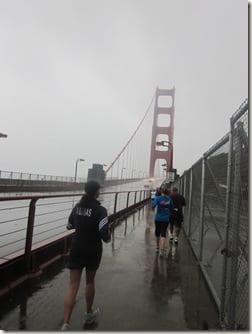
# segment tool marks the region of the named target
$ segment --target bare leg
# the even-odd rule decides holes
[[[77,293],[79,288],[82,271],[83,270],[75,269],[70,269],[70,282],[69,287],[64,300],[64,323],[69,323],[73,308],[76,296]]]
[[[85,293],[86,301],[86,307],[87,313],[90,313],[92,311],[92,307],[95,294],[95,280],[94,282],[96,271],[92,271],[86,270],[86,295]]]
[[[159,248],[160,238],[161,237],[156,237],[156,242],[157,248]]]
[[[169,226],[170,235],[172,236],[173,232],[173,224],[170,223]]]
[[[166,239],[165,237],[161,237],[160,240],[160,247],[163,251],[165,249],[165,245]]]
[[[180,231],[180,227],[177,227],[176,225],[175,230],[175,236],[178,237],[179,237]]]

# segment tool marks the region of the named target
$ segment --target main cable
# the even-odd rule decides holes
[[[125,150],[136,134],[143,122],[147,116],[150,110],[150,108],[153,102],[154,98],[156,94],[157,93],[154,93],[150,103],[142,119],[138,125],[136,129],[130,138],[120,152],[113,161],[110,165],[105,172],[108,173],[108,172],[113,166],[120,157],[121,155]]]

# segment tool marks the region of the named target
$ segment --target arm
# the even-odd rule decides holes
[[[174,209],[174,203],[172,199],[170,199],[170,208],[172,212]]]
[[[99,230],[102,240],[106,243],[110,242],[111,238],[109,225],[107,211],[105,208],[101,207],[101,213],[99,223]]]
[[[157,202],[157,197],[155,197],[152,202],[152,209],[153,209],[157,206],[158,200]]]

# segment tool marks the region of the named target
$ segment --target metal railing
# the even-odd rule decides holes
[[[75,178],[73,177],[59,176],[48,175],[42,174],[28,173],[12,171],[8,171],[0,170],[0,178],[4,179],[17,180],[22,180],[41,181],[51,181],[70,182],[75,182]],[[76,182],[84,182],[87,180],[86,179],[78,177]]]
[[[28,257],[31,252],[33,245],[37,243],[46,242],[48,238],[55,237],[66,231],[66,226],[69,215],[74,204],[79,200],[83,193],[73,193],[75,194],[41,195],[17,196],[5,196],[0,198],[0,211],[1,215],[0,224],[0,236],[1,240],[0,247],[0,258],[4,259],[13,258],[13,253],[20,254],[24,254]],[[117,213],[134,205],[149,197],[149,191],[143,190],[135,190],[133,191],[107,192],[101,193],[99,199],[103,206],[107,208],[110,217],[114,217]]]
[[[187,203],[184,212],[184,230],[187,236],[214,298],[219,311],[221,327],[229,329],[249,329],[249,295],[248,278],[249,268],[248,257],[249,245],[248,206],[248,176],[249,172],[248,147],[248,101],[247,99],[230,119],[230,132],[212,147],[188,170],[176,181],[176,185],[184,196]]]

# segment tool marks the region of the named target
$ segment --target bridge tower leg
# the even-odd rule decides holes
[[[171,89],[159,89],[157,86],[156,92],[154,112],[154,116],[152,130],[151,152],[150,155],[150,166],[149,173],[150,177],[154,177],[154,172],[156,160],[160,159],[164,159],[166,162],[166,167],[169,172],[173,167],[173,146],[174,124],[174,102],[175,88]],[[157,144],[158,135],[162,135],[168,139],[164,139],[164,141],[168,142],[167,149],[163,150],[157,150]],[[159,98],[162,96],[166,96],[171,97],[171,104],[168,106],[159,106]],[[165,124],[161,126],[158,121],[160,114],[169,115],[169,124]]]

